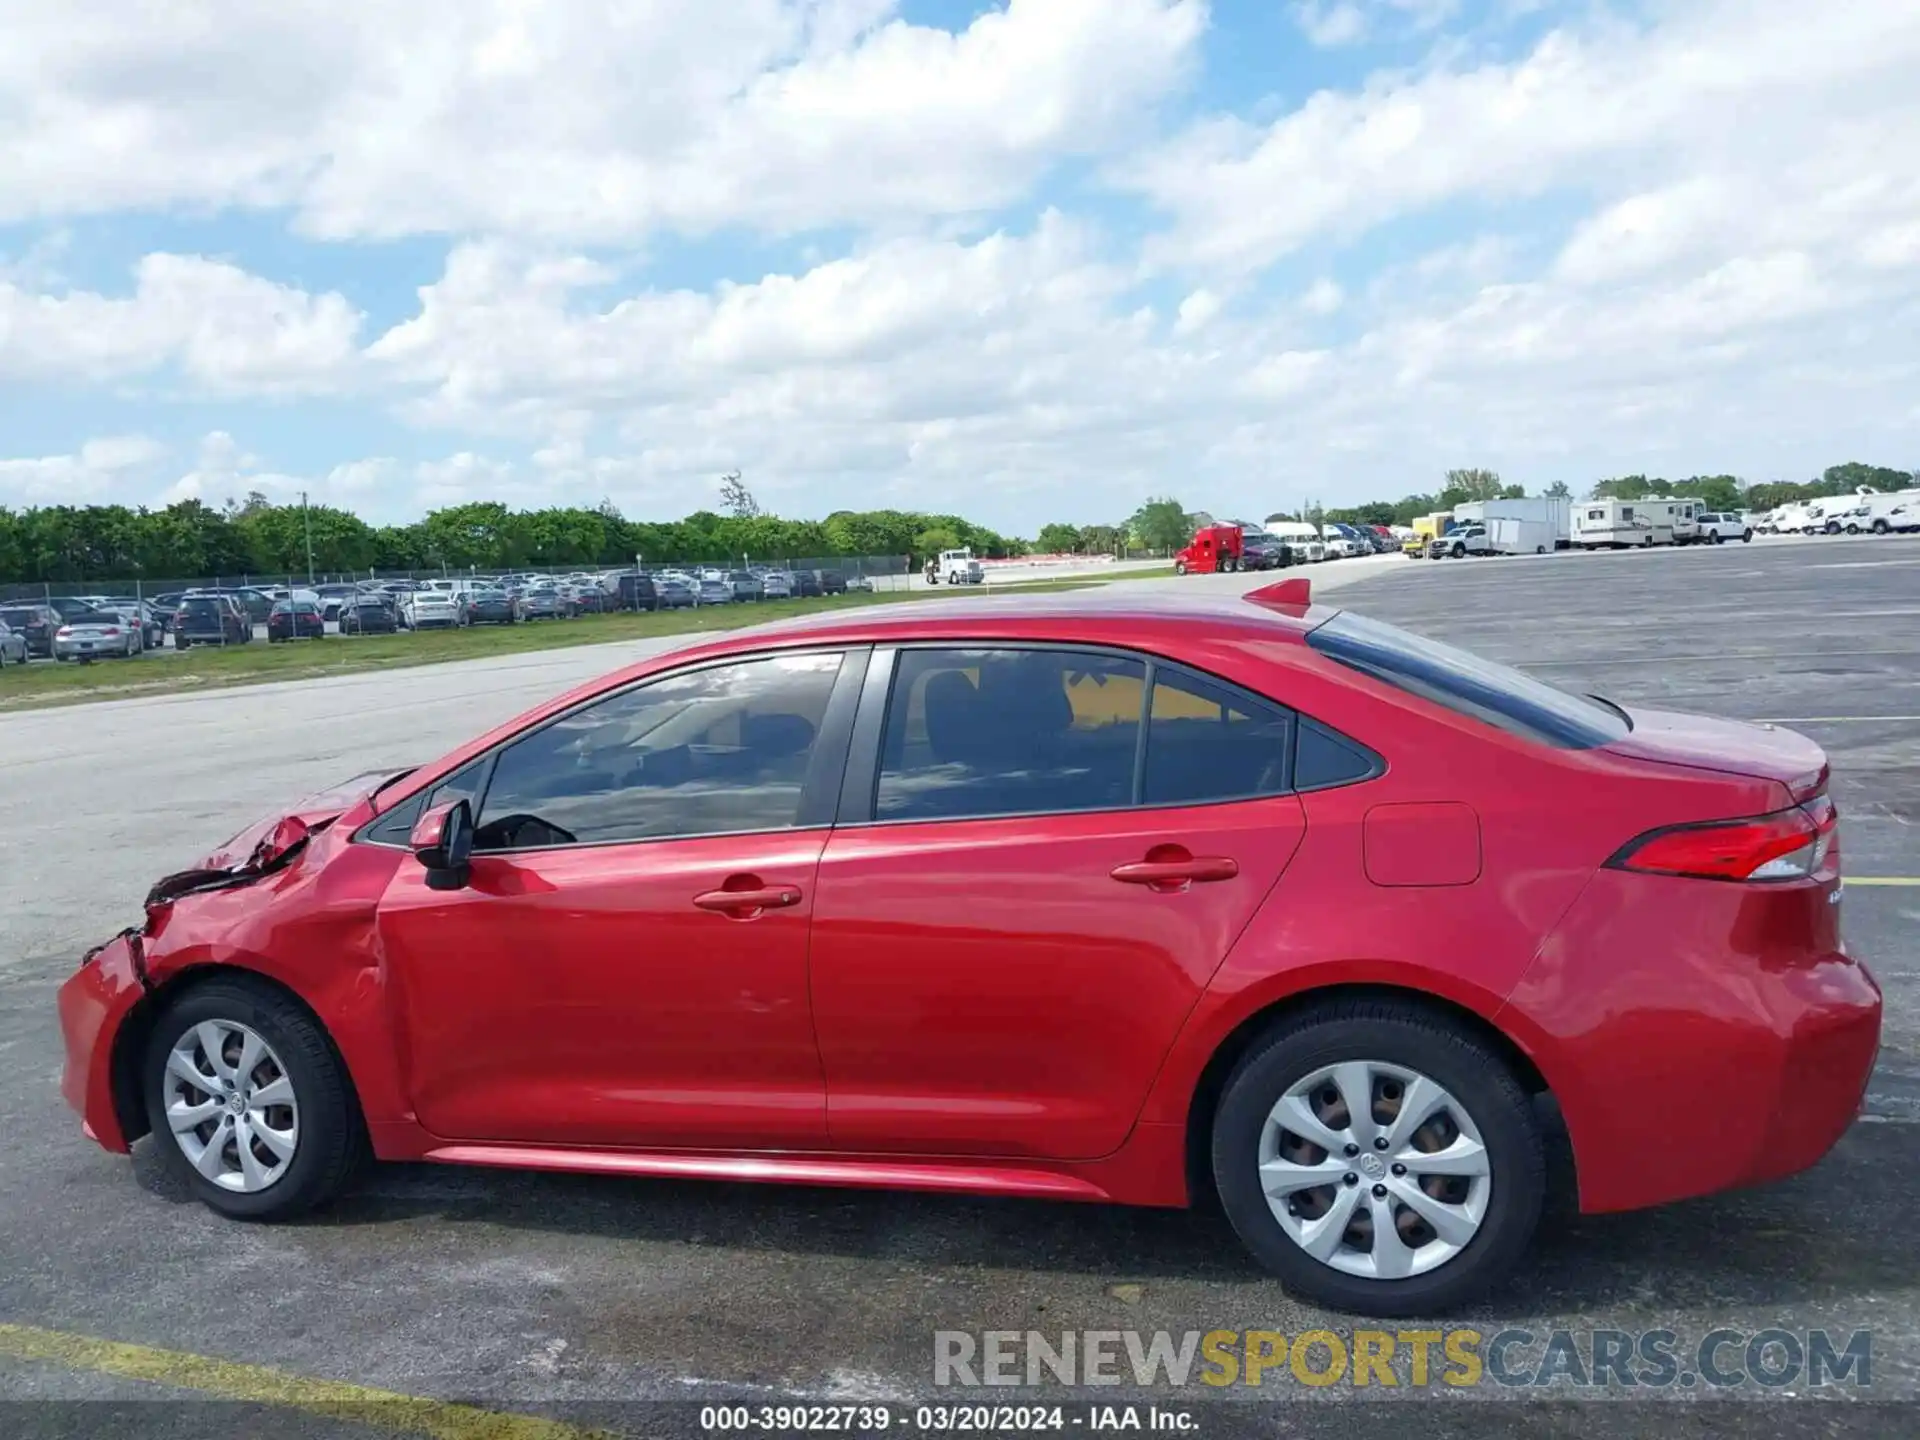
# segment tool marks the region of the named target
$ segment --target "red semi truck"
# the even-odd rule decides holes
[[[1176,574],[1201,574],[1236,571],[1243,568],[1244,538],[1241,528],[1236,525],[1215,525],[1199,528],[1189,545],[1174,555]]]

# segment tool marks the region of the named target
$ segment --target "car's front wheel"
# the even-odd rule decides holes
[[[1295,1295],[1338,1310],[1377,1316],[1412,1316],[1443,1312],[1478,1298],[1511,1270],[1530,1244],[1545,1197],[1545,1154],[1529,1096],[1498,1056],[1461,1026],[1403,1001],[1363,1000],[1334,1004],[1301,1013],[1267,1035],[1237,1064],[1213,1120],[1212,1166],[1223,1205],[1241,1240]]]
[[[223,978],[192,989],[158,1017],[146,1055],[144,1086],[150,1127],[166,1164],[210,1207],[235,1219],[287,1218],[333,1198],[349,1182],[365,1154],[364,1130],[344,1066],[323,1032],[302,1006],[262,985]]]

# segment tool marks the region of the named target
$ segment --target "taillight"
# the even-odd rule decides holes
[[[56,638],[71,638],[72,631],[70,626],[62,626],[56,633]]]
[[[1801,806],[1746,819],[1675,826],[1650,832],[1627,845],[1608,862],[1609,867],[1643,873],[1749,883],[1773,883],[1827,877],[1838,872],[1837,812],[1830,798],[1818,793]]]

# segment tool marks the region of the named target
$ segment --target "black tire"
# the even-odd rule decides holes
[[[1183,560],[1176,560],[1174,567],[1177,576],[1185,576],[1188,572],[1188,568],[1186,564]]]
[[[350,1183],[367,1158],[368,1148],[358,1103],[342,1063],[325,1033],[304,1008],[262,982],[239,977],[213,980],[188,991],[157,1017],[142,1069],[142,1086],[152,1135],[166,1168],[212,1209],[231,1218],[268,1221],[290,1218],[333,1199]],[[264,1189],[251,1193],[227,1190],[197,1173],[174,1138],[166,1114],[165,1076],[169,1053],[177,1038],[189,1027],[209,1019],[243,1023],[259,1033],[283,1061],[298,1098],[300,1134],[295,1153],[284,1174]]]
[[[1287,1019],[1257,1042],[1234,1068],[1214,1117],[1211,1165],[1223,1207],[1244,1245],[1293,1295],[1339,1311],[1381,1317],[1432,1315],[1458,1308],[1484,1295],[1513,1269],[1528,1249],[1543,1208],[1547,1188],[1545,1149],[1529,1095],[1497,1055],[1462,1027],[1413,1003],[1366,998],[1327,1003]],[[1281,1227],[1264,1195],[1257,1165],[1262,1130],[1274,1105],[1290,1086],[1324,1065],[1362,1058],[1406,1067],[1429,1077],[1450,1092],[1471,1115],[1489,1154],[1492,1185],[1483,1222],[1464,1250],[1425,1273],[1396,1281],[1348,1275],[1308,1255]]]
[[[1872,533],[1878,536],[1883,536],[1889,533],[1890,527],[1889,522],[1884,519],[1875,519],[1871,525]]]
[[[1743,532],[1742,539],[1742,543],[1750,543],[1754,535],[1754,531],[1749,528]]]
[[[1451,552],[1452,558],[1461,559],[1465,558],[1466,552],[1464,545],[1457,544],[1451,548]]]

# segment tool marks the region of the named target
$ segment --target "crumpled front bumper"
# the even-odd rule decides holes
[[[81,1116],[85,1133],[110,1152],[125,1153],[131,1147],[118,1113],[114,1090],[113,1045],[127,1017],[145,994],[137,932],[124,932],[93,953],[58,992],[58,1007],[65,1049],[61,1089],[66,1102]]]

